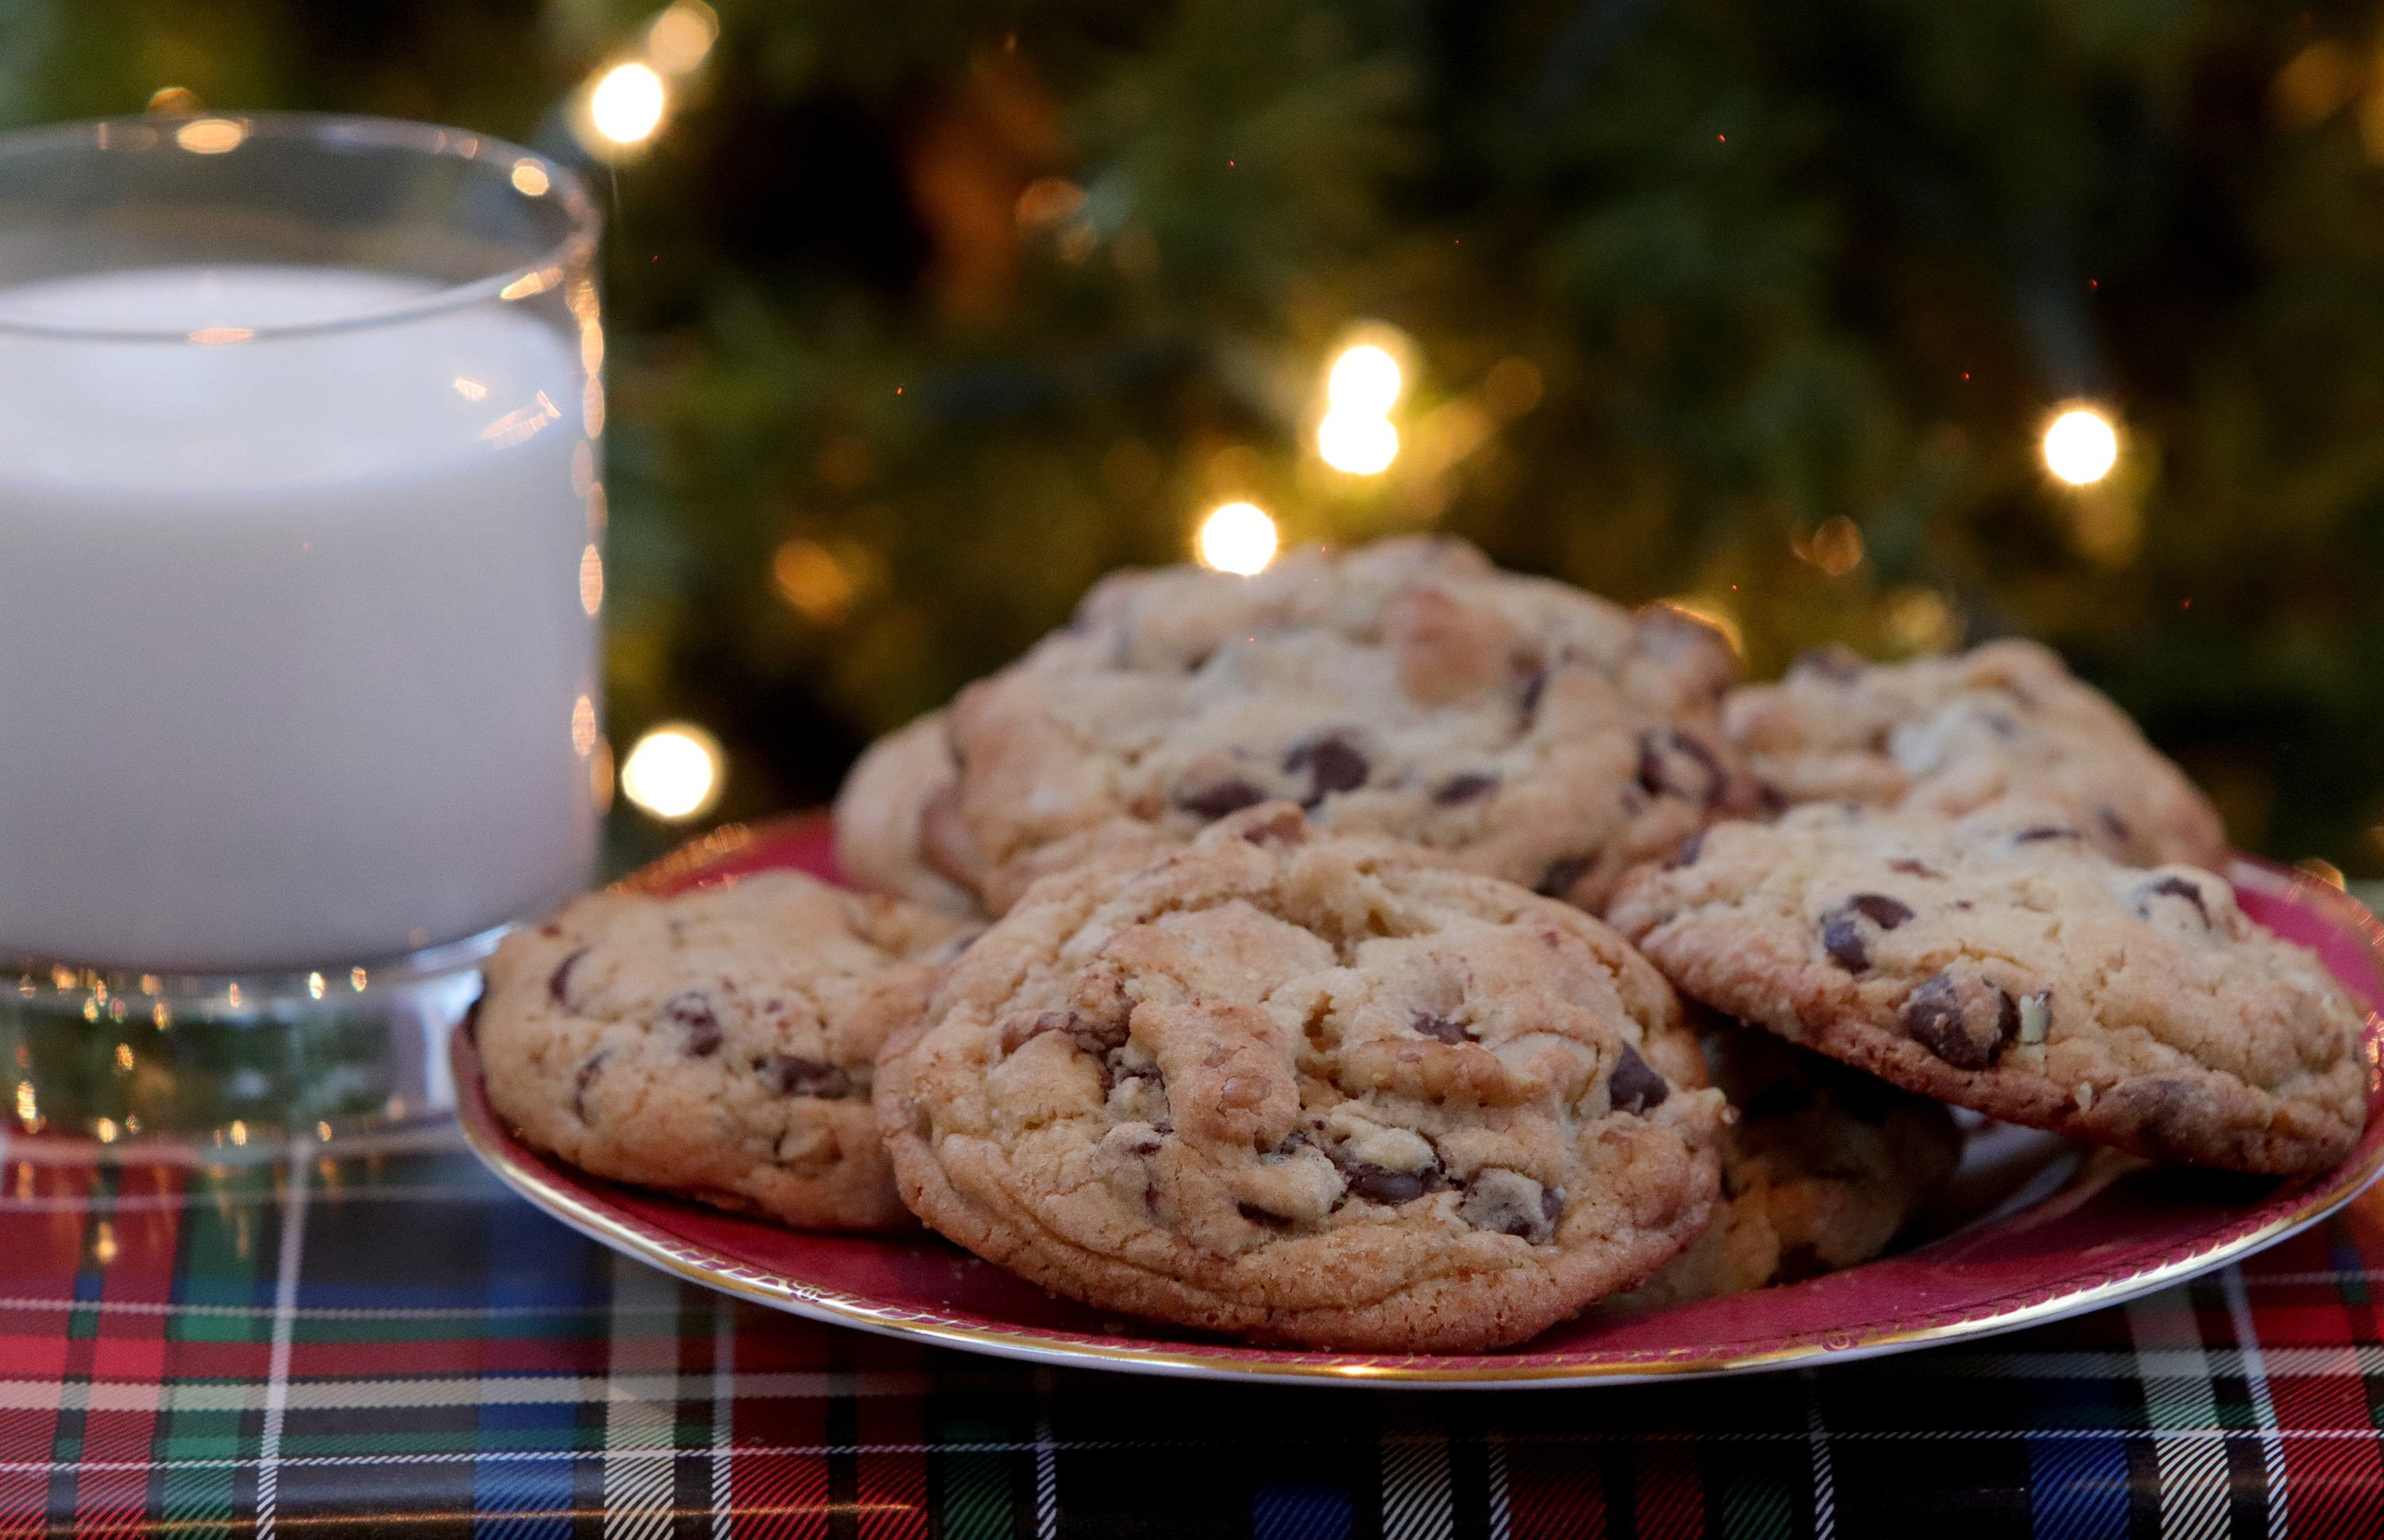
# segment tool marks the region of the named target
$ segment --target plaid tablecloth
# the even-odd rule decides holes
[[[504,1536],[1332,1536],[2247,1535],[2384,1534],[2383,1349],[2371,1289],[2384,1271],[2384,1192],[2246,1266],[2132,1306],[1985,1343],[1808,1372],[1592,1391],[1430,1392],[1250,1386],[1037,1370],[817,1326],[711,1296],[586,1243],[498,1187],[449,1136],[374,1150],[309,1148],[280,1165],[187,1168],[60,1160],[24,1143],[0,1149],[0,1534],[440,1533]]]

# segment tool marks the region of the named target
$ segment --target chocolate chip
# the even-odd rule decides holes
[[[1459,1215],[1476,1229],[1509,1234],[1538,1245],[1554,1235],[1554,1222],[1544,1207],[1546,1192],[1535,1180],[1507,1168],[1489,1167],[1481,1171],[1466,1186]]]
[[[609,1049],[602,1049],[590,1056],[579,1068],[575,1075],[571,1105],[576,1117],[585,1124],[588,1121],[585,1099],[589,1087],[609,1055]]]
[[[773,1055],[764,1062],[764,1073],[773,1088],[780,1095],[813,1097],[830,1099],[845,1099],[856,1094],[855,1079],[843,1068],[823,1061],[792,1055]]]
[[[2096,1104],[2105,1123],[2131,1132],[2148,1155],[2160,1160],[2200,1163],[2207,1161],[2209,1125],[2213,1113],[2209,1093],[2192,1082],[2174,1077],[2127,1081]]]
[[[1665,863],[1668,869],[1677,869],[1693,865],[1698,861],[1701,855],[1707,830],[1699,829],[1685,838]]]
[[[569,978],[574,968],[587,953],[590,948],[582,947],[567,954],[555,968],[548,982],[548,989],[552,1000],[567,1011],[573,1009],[568,995]]]
[[[1431,1188],[1430,1178],[1424,1174],[1399,1173],[1378,1166],[1360,1163],[1346,1169],[1350,1192],[1364,1200],[1385,1206],[1397,1206],[1424,1196]]]
[[[1944,875],[1916,860],[1895,859],[1888,863],[1891,870],[1903,874],[1931,879],[1942,879]]]
[[[1246,1220],[1268,1229],[1280,1232],[1292,1228],[1298,1222],[1290,1218],[1273,1213],[1246,1202],[1236,1203],[1237,1212]]]
[[[1553,1189],[1544,1189],[1541,1198],[1541,1207],[1543,1215],[1552,1226],[1561,1218],[1565,1203],[1560,1194]]]
[[[1355,1159],[1337,1152],[1326,1152],[1342,1174],[1351,1196],[1384,1206],[1397,1206],[1443,1188],[1447,1185],[1436,1161],[1419,1172],[1401,1172]]]
[[[1177,792],[1174,799],[1176,807],[1204,818],[1215,819],[1264,801],[1264,792],[1246,780],[1233,777],[1208,786]]]
[[[1675,795],[1709,808],[1719,801],[1725,779],[1720,763],[1711,751],[1692,737],[1670,727],[1645,729],[1640,734],[1636,781],[1651,795]]]
[[[1789,671],[1791,676],[1812,676],[1838,683],[1849,683],[1860,678],[1866,668],[1865,661],[1859,654],[1842,645],[1832,644],[1803,652],[1793,663]]]
[[[1914,917],[1914,911],[1900,900],[1886,895],[1867,893],[1855,895],[1846,900],[1847,905],[1876,924],[1883,930],[1894,928]]]
[[[1548,675],[1546,667],[1533,667],[1525,675],[1519,696],[1518,707],[1520,715],[1519,731],[1528,731],[1534,722],[1545,694]]]
[[[1432,801],[1438,805],[1456,805],[1475,800],[1493,789],[1498,783],[1496,776],[1477,772],[1470,772],[1456,776],[1444,783],[1432,793]]]
[[[1559,858],[1549,863],[1533,890],[1545,896],[1561,897],[1569,891],[1591,867],[1594,859],[1590,856],[1582,855]]]
[[[2062,839],[2082,839],[2081,832],[2072,827],[2047,826],[2034,826],[2016,832],[2010,838],[2012,843],[2018,844]]]
[[[1372,768],[1369,760],[1340,733],[1321,735],[1292,749],[1284,761],[1285,771],[1309,776],[1310,789],[1301,805],[1313,808],[1328,794],[1354,789],[1364,785]]]
[[[684,990],[670,998],[661,1007],[659,1020],[677,1025],[686,1033],[685,1051],[691,1057],[706,1057],[716,1051],[723,1042],[723,1029],[709,998],[700,990]]]
[[[1891,930],[1914,917],[1914,912],[1899,900],[1885,895],[1867,893],[1855,895],[1821,915],[1822,944],[1829,957],[1851,972],[1863,972],[1870,965],[1862,922],[1867,920],[1881,931]]]
[[[2174,875],[2167,875],[2140,889],[2136,906],[2140,917],[2150,919],[2155,900],[2162,897],[2175,897],[2191,902],[2202,923],[2206,926],[2211,921],[2204,895],[2196,883]]]
[[[1611,1074],[1608,1085],[1610,1105],[1617,1111],[1642,1114],[1662,1104],[1669,1098],[1670,1087],[1665,1078],[1652,1068],[1635,1049],[1626,1042]]]
[[[1906,1034],[1945,1062],[1968,1071],[1990,1068],[2019,1029],[2018,1003],[2002,988],[1980,980],[1942,971],[1926,981],[1908,997],[1899,1016]]]
[[[1473,1039],[1473,1035],[1460,1023],[1428,1012],[1418,1012],[1410,1022],[1412,1029],[1422,1035],[1447,1044],[1455,1044]]]

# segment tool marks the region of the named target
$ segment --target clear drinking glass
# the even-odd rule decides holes
[[[0,137],[0,1057],[19,1129],[243,1144],[279,1130],[435,1114],[445,1098],[443,1036],[478,991],[475,966],[503,927],[582,885],[592,864],[603,778],[596,639],[602,588],[602,392],[594,204],[571,171],[487,135],[382,119],[261,114],[151,117],[52,127]]]

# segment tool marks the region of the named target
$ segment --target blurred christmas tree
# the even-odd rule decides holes
[[[2375,11],[2080,0],[2062,5],[1608,0],[1501,5],[1235,0],[1148,6],[931,0],[864,6],[717,0],[719,36],[648,146],[611,172],[611,717],[615,743],[666,716],[703,723],[730,749],[728,815],[823,798],[856,745],[1024,647],[1109,565],[1180,559],[1204,511],[1246,497],[1301,539],[1435,526],[1626,601],[1674,596],[1733,626],[1757,674],[1828,637],[1887,656],[2018,630],[2058,644],[2205,780],[2245,843],[2384,872],[2384,81]],[[0,19],[0,110],[15,121],[134,110],[168,84],[219,106],[309,106],[444,119],[567,151],[559,105],[594,71],[647,47],[652,0],[416,0],[368,7],[277,0],[20,0]],[[1333,470],[1316,451],[1325,366],[1356,336],[1384,339],[1404,364],[1397,457],[1374,476]],[[2117,470],[2082,491],[2048,477],[2038,446],[2052,411],[2071,397],[2096,402],[2123,433]]]

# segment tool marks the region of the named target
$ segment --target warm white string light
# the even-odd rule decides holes
[[[1317,441],[1319,454],[1335,469],[1354,476],[1373,476],[1388,468],[1398,453],[1399,440],[1397,428],[1386,417],[1332,410],[1319,425]]]
[[[1397,362],[1388,351],[1372,343],[1361,343],[1347,348],[1337,356],[1327,376],[1327,397],[1332,411],[1375,416],[1386,416],[1401,395],[1405,379]]]
[[[1391,350],[1374,342],[1360,342],[1345,347],[1334,359],[1325,379],[1326,410],[1317,428],[1316,445],[1319,455],[1333,468],[1353,476],[1374,476],[1388,468],[1400,452],[1400,435],[1388,416],[1404,392],[1404,371]]]
[[[650,65],[639,60],[615,66],[599,78],[589,98],[589,116],[596,133],[614,146],[627,147],[644,143],[658,130],[667,106],[667,92],[661,75]]]
[[[639,739],[620,768],[621,793],[633,804],[658,820],[676,822],[699,817],[716,804],[722,789],[724,754],[717,740],[702,728],[687,723],[669,723],[652,729]]]
[[[2052,475],[2073,486],[2085,486],[2104,480],[2115,467],[2119,449],[2117,430],[2109,418],[2096,408],[2080,404],[2063,409],[2046,428],[2041,446],[2044,461]]]
[[[571,117],[574,132],[590,153],[605,159],[621,159],[653,139],[675,106],[675,82],[694,72],[710,54],[721,31],[717,13],[703,0],[677,0],[652,17],[628,56],[618,56],[590,77],[578,94]]]
[[[1206,515],[1199,528],[1196,544],[1200,562],[1215,570],[1250,577],[1261,571],[1273,560],[1280,540],[1273,518],[1251,502],[1238,501],[1223,503]]]

